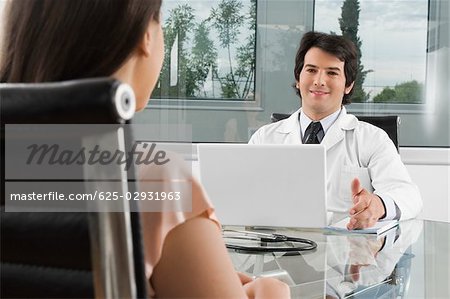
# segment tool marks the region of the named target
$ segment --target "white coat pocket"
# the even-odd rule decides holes
[[[361,186],[369,192],[373,193],[373,188],[371,184],[371,180],[368,168],[359,167],[351,166],[344,165],[342,169],[340,178],[339,195],[340,199],[348,202],[352,202],[351,183],[354,178],[358,178],[360,180]]]

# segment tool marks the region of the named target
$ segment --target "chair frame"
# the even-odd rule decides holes
[[[96,123],[107,124],[118,124],[112,131],[103,133],[107,138],[102,146],[113,147],[127,153],[131,140],[131,133],[122,128],[124,123],[128,123],[134,113],[135,101],[133,91],[129,86],[111,78],[96,78],[90,79],[51,83],[25,84],[0,84],[1,128],[2,189],[5,190],[5,139],[5,124],[58,124],[63,123],[92,124]],[[100,298],[146,298],[147,294],[144,261],[139,214],[129,205],[136,205],[136,203],[123,200],[123,206],[124,212],[87,212],[91,256],[94,296]],[[133,166],[127,171],[120,167],[116,170],[121,172],[121,181],[118,185],[122,194],[135,190],[134,184],[127,180],[127,175],[134,171]],[[91,169],[85,173],[89,179],[96,179],[95,170]],[[14,264],[5,259],[2,249],[1,262],[10,265]],[[15,284],[10,286],[2,285],[2,289],[9,286],[12,292],[19,286]],[[5,194],[2,193],[2,213]],[[2,271],[2,282],[6,273]],[[3,240],[2,233],[2,247],[6,244]],[[2,222],[5,220],[2,214]]]

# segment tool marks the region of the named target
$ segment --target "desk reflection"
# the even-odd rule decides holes
[[[381,237],[363,235],[339,236],[327,236],[327,261],[326,294],[329,298],[345,298],[349,296],[365,298],[370,297],[374,298],[383,297],[404,297],[409,280],[411,264],[411,260],[414,256],[411,252],[411,245],[417,241],[422,232],[423,223],[419,221],[409,221],[400,224],[398,228],[389,231]]]
[[[318,245],[316,250],[295,255],[279,253],[249,254],[230,251],[230,255],[237,271],[244,272],[251,276],[269,276],[278,278],[290,285],[293,298],[369,298],[406,297],[411,273],[411,261],[416,256],[412,253],[411,245],[417,242],[422,233],[423,227],[423,221],[413,220],[400,223],[398,228],[392,229],[380,237],[369,235],[330,234],[323,230],[289,229],[277,230],[278,233],[306,238],[314,240]]]

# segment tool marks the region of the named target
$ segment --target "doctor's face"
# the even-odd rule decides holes
[[[345,85],[346,79],[344,71],[344,62],[340,60],[335,56],[313,46],[305,55],[303,68],[300,73],[299,80],[297,83],[297,87],[300,91],[302,102],[302,108],[305,114],[310,118],[314,120],[320,120],[336,111],[340,109],[344,94],[348,94],[353,87],[353,83],[347,87]]]

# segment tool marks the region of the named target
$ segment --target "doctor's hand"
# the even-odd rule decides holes
[[[374,226],[377,221],[384,216],[386,212],[384,205],[381,200],[381,198],[374,194],[369,192],[365,189],[362,188],[359,179],[356,178],[352,181],[351,186],[353,205],[349,212],[350,216],[350,220],[346,227],[350,230],[353,229],[361,229],[368,228]]]

